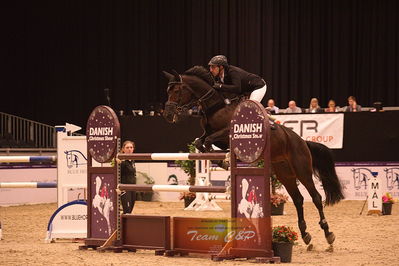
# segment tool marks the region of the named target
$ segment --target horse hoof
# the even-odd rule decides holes
[[[334,248],[332,244],[330,244],[330,245],[326,250],[326,252],[333,252],[334,250]]]
[[[307,251],[312,251],[314,248],[313,244],[311,244],[307,246]]]
[[[331,245],[335,240],[335,236],[333,232],[330,232],[326,237],[326,239],[328,243],[329,244]]]
[[[310,242],[312,238],[310,234],[309,233],[305,233],[307,234],[303,237],[302,237],[305,244],[308,245]]]

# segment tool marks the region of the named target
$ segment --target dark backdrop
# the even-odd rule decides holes
[[[384,162],[393,161],[398,162],[399,140],[399,111],[388,111],[384,112],[377,112],[345,113],[344,118],[344,141],[342,149],[332,149],[336,162],[361,162],[380,161]],[[188,119],[179,124],[172,124],[168,123],[161,117],[126,117],[120,118],[122,140],[130,139],[136,141],[136,147],[135,152],[143,153],[164,152],[177,152],[181,151],[188,152],[187,145],[203,134],[198,119]]]
[[[3,1],[0,13],[2,76],[0,80],[1,94],[1,111],[10,113],[54,125],[69,122],[85,127],[88,115],[95,106],[105,103],[104,89],[109,87],[112,106],[117,110],[142,109],[153,103],[166,101],[166,80],[161,74],[162,70],[176,69],[179,73],[196,64],[206,65],[211,56],[218,54],[226,54],[231,63],[263,76],[269,85],[265,98],[274,97],[278,106],[285,108],[290,99],[296,99],[299,106],[306,107],[311,97],[318,97],[323,107],[331,97],[342,106],[346,104],[346,98],[350,95],[357,96],[359,104],[369,107],[374,101],[381,100],[387,106],[399,105],[399,59],[399,0],[308,0],[304,1],[278,0],[239,1],[235,0],[146,0],[140,1],[126,0],[68,1]]]

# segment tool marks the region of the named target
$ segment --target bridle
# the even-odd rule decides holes
[[[180,115],[183,113],[185,113],[193,107],[196,106],[200,106],[202,101],[206,100],[208,96],[210,96],[212,92],[212,90],[210,90],[204,94],[205,95],[200,96],[189,86],[185,83],[183,81],[181,75],[179,75],[179,81],[172,81],[168,83],[167,93],[168,92],[169,92],[171,88],[175,85],[187,85],[185,86],[180,86],[179,95],[178,94],[178,99],[182,99],[181,98],[182,89],[186,89],[190,91],[195,97],[188,103],[181,105],[177,102],[168,101],[165,105],[168,106],[173,106],[173,109],[176,110],[176,115]]]

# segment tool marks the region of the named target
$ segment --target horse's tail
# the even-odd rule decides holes
[[[332,205],[339,202],[341,200],[345,198],[342,192],[342,187],[335,170],[335,165],[332,154],[329,148],[322,144],[310,141],[306,141],[307,145],[310,150],[312,157],[312,163],[314,175],[318,177],[321,181],[326,195],[326,199],[325,201],[326,205]]]

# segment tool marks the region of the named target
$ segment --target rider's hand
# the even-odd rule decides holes
[[[219,89],[222,87],[222,84],[218,82],[216,82],[215,84],[214,82],[213,88],[218,90]]]

